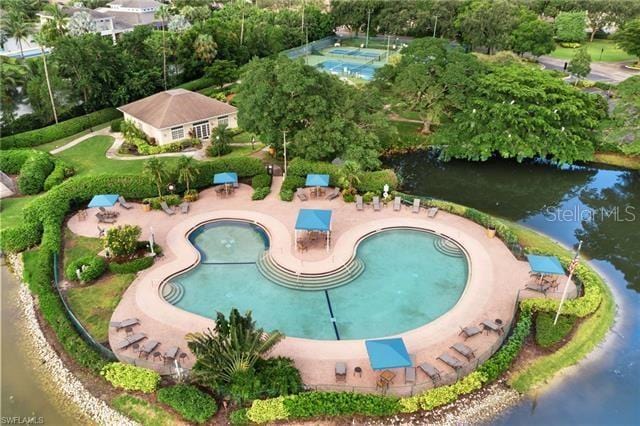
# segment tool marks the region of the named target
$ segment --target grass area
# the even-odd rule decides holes
[[[251,143],[252,139],[255,137],[257,142],[257,136],[251,132],[243,131],[242,132],[236,135],[232,138],[232,142],[235,143]]]
[[[640,170],[640,156],[631,156],[625,155],[621,153],[595,153],[594,158],[595,162],[615,166],[622,167],[634,170]]]
[[[616,306],[611,291],[604,281],[599,280],[599,284],[603,290],[603,299],[599,308],[590,316],[581,322],[569,342],[550,355],[540,357],[525,367],[513,373],[509,381],[510,386],[522,393],[527,392],[551,379],[559,371],[577,363],[594,349],[602,341],[613,324],[615,319]],[[571,256],[567,250],[547,237],[521,226],[511,223],[517,234],[523,246],[536,247],[557,255]]]
[[[73,140],[83,136],[92,132],[93,131],[99,130],[110,126],[110,122],[106,122],[96,126],[93,126],[92,130],[88,129],[76,134],[54,141],[44,144],[33,147],[35,149],[48,152],[52,150],[60,147]]]
[[[56,155],[75,166],[76,171],[76,175],[94,175],[104,173],[124,174],[141,173],[143,168],[143,160],[114,160],[106,158],[106,151],[113,143],[114,139],[110,136],[95,136],[75,146]],[[178,160],[177,156],[172,158],[159,158],[166,166],[174,166]]]
[[[553,324],[555,316],[553,313],[542,312],[537,314],[535,326],[536,331],[535,336],[536,342],[540,347],[548,348],[560,342],[569,334],[573,327],[576,320],[576,317],[568,315],[561,315],[558,319],[557,324]]]
[[[75,234],[66,227],[64,236],[65,240],[64,261],[64,266],[79,258],[91,255],[95,255],[103,249],[103,244],[101,239],[81,236]]]
[[[597,39],[590,43],[586,42],[581,45],[587,47],[588,52],[591,56],[593,62],[614,62],[627,61],[637,59],[633,56],[628,54],[616,46],[616,45],[613,41]],[[549,55],[556,58],[568,60],[572,59],[578,49],[565,48],[557,45],[555,50]]]
[[[243,146],[231,146],[232,150],[229,154],[221,157],[222,158],[236,157],[247,156],[264,148],[265,145],[261,143],[255,143],[253,150],[250,144]]]
[[[0,229],[11,227],[17,225],[22,219],[22,210],[24,206],[34,199],[38,197],[38,194],[33,196],[24,196],[4,199],[0,201]]]
[[[135,278],[136,274],[109,274],[98,281],[94,284],[84,287],[80,287],[72,288],[67,291],[67,299],[71,309],[78,319],[89,332],[97,341],[102,342],[106,341],[108,337],[109,322],[113,312],[120,301],[123,293]]]
[[[145,426],[169,426],[182,423],[176,421],[174,417],[166,411],[161,408],[157,405],[153,405],[145,400],[126,394],[121,394],[112,400],[113,407],[135,421]]]

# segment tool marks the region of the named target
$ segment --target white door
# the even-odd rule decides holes
[[[196,138],[201,139],[208,139],[210,135],[210,128],[208,120],[207,122],[194,123],[193,128],[194,133]]]

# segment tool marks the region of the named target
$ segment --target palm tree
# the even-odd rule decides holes
[[[166,23],[170,16],[169,7],[168,5],[161,5],[155,13],[155,17],[161,20],[162,31],[163,51],[163,74],[164,90],[167,90],[167,76],[166,53],[166,48],[165,31]]]
[[[2,24],[7,35],[14,38],[17,42],[20,49],[22,59],[24,59],[24,55],[22,43],[23,40],[27,40],[29,36],[33,33],[33,24],[25,19],[26,18],[23,13],[16,11],[12,11],[5,15]]]
[[[0,102],[2,114],[2,121],[6,124],[13,121],[16,104],[20,97],[19,87],[25,85],[29,72],[27,66],[23,63],[14,58],[0,56]]]
[[[232,308],[228,321],[223,314],[219,312],[217,314],[215,331],[209,329],[202,333],[191,333],[186,336],[189,348],[197,358],[193,369],[194,375],[202,383],[210,386],[222,383],[230,383],[235,373],[242,373],[251,370],[257,361],[270,352],[273,347],[285,336],[276,330],[268,334],[262,328],[257,328],[249,310],[243,317],[236,308]]]
[[[154,181],[157,187],[158,192],[160,199],[162,196],[162,190],[163,180],[166,175],[165,169],[161,162],[155,157],[152,157],[144,162],[143,169],[144,174],[146,175]]]
[[[46,38],[43,33],[37,33],[34,37],[35,41],[39,44],[41,51],[41,55],[43,62],[44,69],[47,86],[51,104],[53,114],[55,122],[58,123],[57,111],[56,110],[53,93],[49,76],[45,49]]]
[[[197,58],[208,64],[211,63],[217,54],[217,45],[210,34],[199,34],[194,43],[194,49],[196,58]]]
[[[178,182],[186,184],[186,193],[189,193],[190,187],[190,182],[194,180],[196,176],[200,174],[200,169],[196,167],[196,162],[193,157],[187,156],[182,156],[179,160],[177,165],[178,171]]]
[[[352,193],[354,188],[355,184],[360,183],[361,168],[358,162],[347,160],[342,167],[341,173],[343,182],[345,183],[350,193]]]
[[[44,6],[44,10],[48,13],[50,17],[49,21],[52,28],[57,34],[59,36],[63,36],[66,32],[66,27],[68,19],[68,16],[65,14],[60,6],[54,3],[50,3]]]
[[[212,143],[217,145],[213,148],[213,152],[220,156],[228,153],[229,149],[229,145],[232,141],[232,137],[227,124],[221,124],[214,129],[211,136]]]

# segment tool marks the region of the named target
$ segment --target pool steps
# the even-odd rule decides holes
[[[446,238],[441,238],[434,239],[434,247],[440,252],[445,255],[453,257],[464,257],[464,253],[462,249],[456,244],[452,241]]]
[[[175,282],[166,282],[162,288],[162,295],[165,300],[169,303],[175,305],[181,300],[184,295],[185,290],[182,284]]]
[[[346,284],[354,280],[364,272],[365,268],[365,264],[358,257],[353,257],[349,262],[339,269],[325,273],[319,274],[297,273],[284,268],[274,261],[269,252],[265,252],[257,262],[256,266],[263,276],[274,283],[291,289],[313,291],[324,290],[338,287]]]

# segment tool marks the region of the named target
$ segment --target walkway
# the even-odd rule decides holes
[[[81,143],[90,138],[95,136],[106,135],[111,135],[109,126],[105,128],[92,132],[80,137],[73,140],[60,147],[54,149],[49,152],[52,154],[57,154],[61,152],[71,148]]]
[[[457,305],[439,318],[423,326],[401,334],[417,363],[430,362],[443,372],[443,383],[456,381],[458,374],[436,359],[441,353],[453,354],[449,348],[452,344],[464,340],[458,335],[460,326],[476,325],[486,319],[502,318],[509,328],[520,290],[529,276],[528,263],[516,260],[501,240],[488,238],[483,228],[463,218],[442,212],[434,219],[427,218],[426,213],[413,214],[408,206],[397,212],[389,205],[377,213],[369,206],[362,212],[356,211],[354,203],[344,203],[341,199],[283,202],[278,199],[276,189],[281,183],[281,178],[275,177],[273,193],[263,201],[251,201],[252,188],[241,184],[235,194],[227,198],[218,198],[212,189],[202,191],[200,200],[194,203],[189,214],[168,216],[160,211],[143,212],[139,203],[131,210],[117,209],[120,213],[118,223],[137,224],[143,229],[142,239],[147,239],[152,225],[156,241],[164,248],[165,255],[151,268],[141,272],[123,296],[112,317],[114,321],[132,317],[138,318],[142,324],[137,330],[162,343],[160,352],[173,345],[187,351],[185,334],[214,327],[213,320],[179,309],[160,297],[160,286],[166,278],[192,266],[198,261],[198,253],[185,237],[186,233],[201,223],[220,218],[237,218],[256,222],[266,229],[271,239],[270,254],[279,263],[296,268],[304,264],[304,270],[320,271],[336,268],[354,254],[354,242],[364,235],[386,227],[409,226],[428,229],[458,241],[468,252],[470,277],[467,287]],[[326,341],[287,337],[274,350],[272,354],[293,357],[306,385],[323,389],[374,391],[377,374],[370,368],[363,340]],[[295,251],[293,230],[298,210],[303,207],[333,209],[333,245],[329,253],[319,246],[302,253]],[[505,336],[492,333],[474,336],[466,342],[476,352],[476,358],[466,364],[459,374],[467,374],[496,351]],[[416,385],[404,385],[403,371],[397,370],[398,376],[390,391],[399,394],[410,394],[432,387],[432,383],[420,372]],[[67,225],[74,233],[96,237],[98,223],[91,208],[87,219],[82,221],[75,214]],[[346,383],[335,385],[334,366],[339,361],[347,363],[349,370]],[[118,351],[117,356],[124,361],[140,363],[131,351]],[[124,336],[112,329],[108,338],[112,346]],[[356,365],[362,368],[363,376],[353,376],[353,369]],[[161,369],[160,363],[144,362],[149,367]],[[194,363],[193,355],[185,361],[187,367]],[[416,305],[420,305],[420,297],[416,294]]]
[[[628,69],[623,66],[627,63],[616,62],[612,63],[604,62],[591,62],[591,71],[586,78],[590,80],[614,83],[618,83],[632,76],[640,74],[640,72]],[[539,59],[539,63],[544,65],[548,69],[563,71],[564,63],[570,61],[547,56],[541,56]]]

